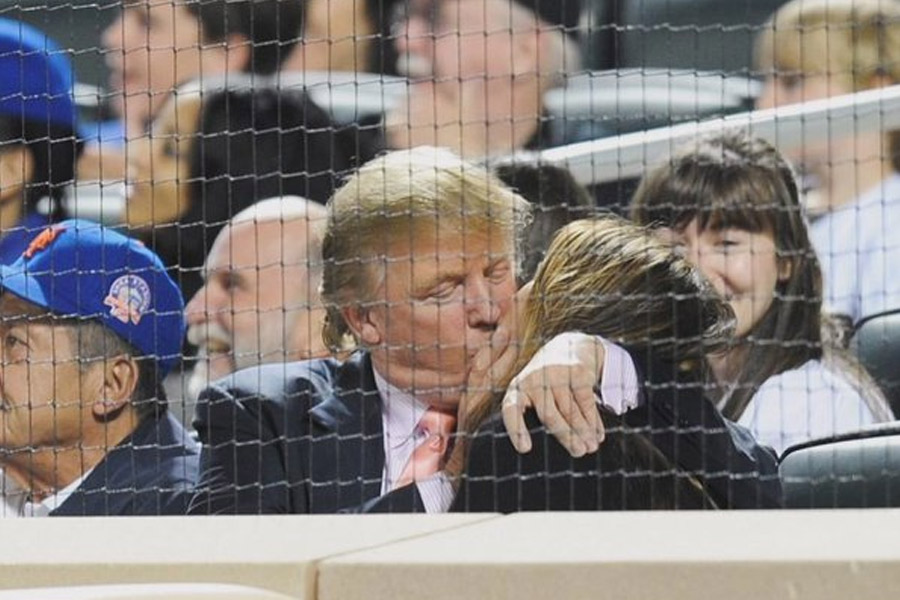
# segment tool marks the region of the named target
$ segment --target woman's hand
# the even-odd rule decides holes
[[[576,332],[568,332],[556,336],[541,348],[521,371],[511,381],[503,401],[502,408],[504,423],[516,450],[523,454],[531,450],[531,438],[525,423],[524,414],[527,409],[533,408],[541,422],[575,458],[597,451],[605,435],[594,388],[600,380],[606,352],[600,340],[593,336]]]

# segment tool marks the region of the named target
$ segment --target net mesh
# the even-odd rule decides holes
[[[401,512],[895,506],[898,384],[894,362],[900,342],[896,197],[900,198],[894,131],[900,124],[900,3],[884,0],[628,0],[35,0],[0,1],[0,309],[3,351],[0,457],[5,515]]]

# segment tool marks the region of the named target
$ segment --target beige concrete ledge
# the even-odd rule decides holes
[[[345,515],[339,516],[206,517],[14,519],[0,521],[0,589],[106,584],[158,583],[220,583],[237,584],[269,590],[297,598],[315,598],[316,563],[323,559],[433,532],[450,529],[496,517],[489,515]]]
[[[291,600],[289,596],[254,588],[222,584],[132,584],[128,585],[78,586],[55,588],[42,588],[20,589],[0,591],[0,600]]]
[[[643,599],[670,600],[709,598],[736,600],[829,600],[897,598],[900,583],[900,510],[872,510],[864,511],[781,511],[777,512],[526,514],[504,517],[340,557],[319,563],[318,600],[400,598],[458,599],[467,598]]]

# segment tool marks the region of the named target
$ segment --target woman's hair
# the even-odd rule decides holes
[[[649,172],[640,183],[631,204],[632,217],[638,224],[682,230],[696,219],[699,230],[731,228],[772,235],[776,249],[776,261],[788,267],[789,276],[776,284],[771,305],[746,336],[741,371],[736,375],[735,386],[722,408],[724,415],[734,420],[741,416],[760,385],[774,375],[799,367],[810,360],[823,358],[822,274],[818,260],[809,238],[799,199],[798,187],[791,167],[773,146],[763,140],[736,131],[703,138],[679,151],[669,160]],[[845,373],[849,378],[858,380],[861,367]],[[875,407],[884,401],[869,401],[876,415],[883,413]],[[871,395],[880,396],[872,385],[872,391]]]
[[[204,94],[195,135],[189,149],[188,209],[175,225],[155,227],[152,233],[154,248],[169,266],[178,264],[182,271],[182,288],[188,298],[192,287],[199,287],[199,277],[187,270],[200,268],[218,232],[237,213],[263,199],[293,195],[324,203],[331,196],[338,180],[350,166],[342,139],[336,133],[328,116],[301,92],[293,92],[267,87],[237,87]]]
[[[734,313],[694,268],[644,228],[611,216],[575,221],[560,230],[539,267],[518,325],[522,330],[520,353],[516,364],[497,388],[505,391],[514,375],[522,369],[545,342],[561,332],[578,331],[596,335],[639,352],[650,352],[656,360],[675,365],[701,364],[705,353],[725,346],[734,326]],[[680,473],[644,432],[629,429],[619,417],[600,411],[608,437],[595,457],[580,459],[596,461],[589,469],[598,474],[597,503],[603,509],[701,508],[714,505],[695,478]],[[505,392],[498,392],[489,401],[473,408],[465,427],[473,435],[499,407]]]
[[[498,388],[504,391],[515,374],[523,368],[543,344],[555,335],[569,330],[599,335],[612,342],[640,351],[651,351],[656,359],[672,363],[701,362],[705,354],[725,347],[734,327],[733,311],[695,268],[645,229],[617,217],[578,220],[561,229],[536,273],[526,306],[520,318],[521,344],[518,362]],[[497,408],[502,398],[502,392],[470,418],[472,431]]]
[[[885,81],[895,84],[900,83],[900,3],[895,0],[793,0],[780,7],[762,27],[755,42],[754,55],[755,70],[759,73],[793,81],[808,76],[827,76],[830,80],[844,83],[847,89],[857,92],[877,87]],[[892,131],[888,137],[896,171],[900,169],[900,135]]]
[[[244,37],[251,50],[250,64],[244,66],[243,71],[264,75],[275,73],[301,37],[304,23],[304,2],[276,0],[193,0],[185,3],[185,8],[200,21],[204,44],[223,44],[229,42],[229,37],[236,34]]]
[[[588,190],[577,181],[569,170],[559,166],[548,164],[514,163],[497,166],[493,171],[502,181],[531,203],[534,217],[525,234],[522,262],[522,269],[519,275],[519,282],[524,283],[532,279],[552,240],[558,230],[572,221],[590,216],[593,211],[593,200]]]
[[[24,213],[32,212],[43,197],[52,199],[50,217],[55,220],[62,218],[60,202],[67,186],[71,184],[75,177],[76,164],[82,149],[82,144],[72,128],[57,124],[24,119],[0,114],[0,150],[11,145],[23,145],[31,156],[33,164],[33,173],[31,179],[26,185],[24,197]]]
[[[821,75],[844,80],[854,92],[872,88],[877,77],[886,77],[894,82],[900,82],[900,4],[894,0],[791,0],[776,11],[762,28],[755,42],[755,67],[762,73],[795,77],[807,75]]]

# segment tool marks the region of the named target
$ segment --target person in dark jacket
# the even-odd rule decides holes
[[[597,452],[572,458],[533,417],[528,424],[533,441],[532,452],[519,456],[512,448],[499,415],[504,394],[488,395],[470,409],[468,434],[458,438],[454,463],[465,468],[453,510],[506,513],[525,510],[589,510],[721,508],[767,508],[781,506],[781,490],[774,453],[755,444],[747,431],[721,417],[712,403],[705,399],[702,374],[704,353],[727,344],[734,328],[734,314],[695,268],[644,229],[613,216],[575,221],[559,231],[527,292],[527,301],[520,315],[521,353],[507,380],[524,367],[543,342],[564,331],[575,330],[602,336],[627,348],[633,359],[642,391],[638,406],[619,417],[600,404],[607,436]],[[755,463],[759,471],[744,471],[752,486],[735,475]]]
[[[481,167],[465,162],[446,150],[426,147],[389,153],[364,166],[333,196],[323,247],[322,299],[326,306],[325,340],[333,350],[357,349],[347,358],[268,365],[241,371],[213,385],[201,395],[194,424],[203,443],[202,474],[190,512],[199,514],[330,513],[345,511],[447,511],[454,498],[453,482],[446,475],[448,439],[468,417],[469,406],[497,381],[490,371],[504,373],[518,346],[509,322],[516,320],[516,242],[527,220],[530,205]],[[640,403],[638,372],[644,364],[617,345],[578,331],[578,324],[547,341],[513,380],[509,405],[522,412],[532,406],[561,451],[576,457],[602,452],[602,430],[596,401],[623,418],[635,410],[637,423],[677,434],[675,444],[659,439],[659,451],[682,473],[695,475],[723,507],[778,504],[767,497],[769,481],[778,475],[774,458],[731,430],[711,405],[701,398],[682,399],[677,386],[651,403],[652,415]],[[513,434],[504,441],[510,454],[527,450],[515,413],[509,423]],[[622,313],[619,318],[640,320],[641,314]]]
[[[184,514],[198,471],[199,447],[167,410],[160,382],[178,358],[184,333],[182,296],[157,257],[142,244],[93,222],[67,219],[38,233],[16,262],[0,269],[0,336],[4,369],[0,375],[0,461],[5,472],[23,491],[18,507],[18,516]]]
[[[325,112],[300,91],[255,84],[253,80],[232,76],[228,80],[196,82],[181,89],[164,107],[153,124],[151,135],[129,141],[129,190],[125,219],[141,239],[157,252],[183,290],[184,298],[191,298],[203,284],[199,272],[218,232],[238,213],[262,199],[294,195],[324,204],[332,194],[338,181],[353,166],[352,149]]]

